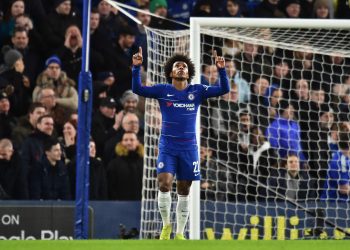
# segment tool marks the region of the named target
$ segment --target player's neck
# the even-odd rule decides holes
[[[187,80],[185,79],[174,79],[173,77],[172,84],[175,88],[175,89],[179,90],[183,90],[187,88],[188,84]]]

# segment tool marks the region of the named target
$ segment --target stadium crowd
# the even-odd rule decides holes
[[[215,42],[215,47],[226,59],[226,68],[231,84],[230,94],[204,102],[201,110],[202,130],[201,151],[202,198],[224,201],[265,199],[283,196],[298,200],[322,198],[348,200],[350,196],[350,137],[350,59],[340,55],[326,56],[303,52],[276,49],[224,39]],[[78,93],[78,83],[82,57],[82,0],[1,0],[0,5],[0,43],[1,47],[0,68],[0,199],[35,199],[68,200],[75,198],[75,178]],[[350,18],[350,7],[347,0],[264,0],[260,1],[220,0],[139,0],[119,1],[166,18],[160,19],[141,12],[130,12],[143,23],[139,26],[104,1],[92,0],[90,35],[90,58],[93,81],[93,110],[90,149],[90,200],[140,200],[143,174],[144,100],[131,91],[131,58],[139,46],[143,47],[144,59],[142,80],[146,85],[147,59],[147,39],[143,25],[159,29],[182,29],[186,27],[167,19],[188,23],[190,16],[215,17],[315,18]],[[216,69],[208,59],[204,57],[202,71],[202,84],[215,84],[219,78]],[[340,159],[345,155],[347,175],[340,171],[337,161],[331,161],[333,154]],[[204,53],[210,55],[213,48],[209,46]],[[334,192],[334,185],[340,185],[340,191]],[[325,180],[330,177],[334,178],[335,184]]]

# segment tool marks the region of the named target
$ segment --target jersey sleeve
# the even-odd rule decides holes
[[[207,98],[220,96],[229,92],[230,90],[230,88],[228,78],[226,73],[225,68],[220,68],[222,69],[219,69],[220,80],[220,84],[210,85],[205,85],[201,84],[202,98]]]
[[[163,85],[165,84],[158,84],[151,86],[142,86],[141,81],[140,66],[133,66],[132,73],[132,89],[134,93],[139,95],[142,96],[150,98],[157,98],[162,95],[163,90],[164,86]]]

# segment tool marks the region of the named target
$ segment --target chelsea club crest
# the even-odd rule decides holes
[[[194,96],[191,92],[188,96],[188,99],[192,101],[193,99],[194,101]]]

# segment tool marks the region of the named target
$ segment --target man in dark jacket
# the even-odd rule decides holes
[[[20,156],[14,151],[13,146],[10,140],[6,139],[2,139],[0,142],[0,189],[3,191],[0,191],[0,199],[28,199],[28,188],[22,163]]]
[[[16,127],[13,129],[12,134],[12,140],[14,144],[15,148],[20,148],[25,139],[35,130],[38,118],[44,115],[46,111],[46,109],[41,103],[33,102],[29,108],[29,110],[28,115],[25,116],[20,118]]]
[[[144,149],[142,144],[140,144],[135,133],[131,132],[125,132],[120,143],[118,143],[115,149],[116,154],[116,158],[109,163],[107,168],[108,190],[109,195],[109,199],[114,200],[141,200],[142,187],[143,165],[143,159]]]
[[[49,115],[40,116],[37,123],[36,129],[23,143],[21,150],[22,150],[22,154],[23,164],[25,171],[27,179],[28,177],[29,194],[29,198],[35,198],[31,196],[31,190],[33,185],[37,185],[38,175],[40,175],[40,169],[38,168],[38,164],[41,160],[44,153],[43,145],[45,141],[49,139],[52,135],[54,126],[54,122],[53,118]]]
[[[31,199],[60,200],[67,200],[71,199],[70,187],[69,182],[68,171],[67,166],[63,163],[62,158],[62,153],[60,144],[57,139],[50,138],[44,142],[43,150],[45,152],[40,162],[37,163],[40,171],[38,176],[36,176],[37,181],[32,185],[31,194]]]

